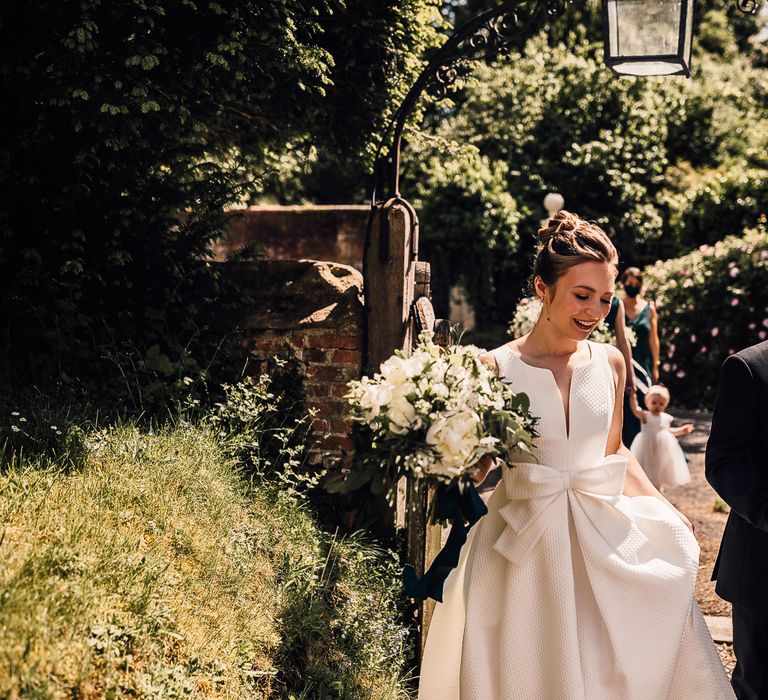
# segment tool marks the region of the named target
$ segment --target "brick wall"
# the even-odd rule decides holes
[[[297,358],[304,375],[309,407],[317,410],[314,426],[319,440],[311,456],[313,461],[320,461],[323,451],[351,451],[350,424],[345,415],[345,403],[343,399],[348,381],[360,378],[362,371],[363,316],[362,277],[358,271],[346,265],[308,260],[270,260],[264,261],[225,263],[226,272],[254,301],[252,309],[243,319],[219,319],[219,324],[239,327],[242,331],[242,341],[248,356],[248,373],[254,375],[263,371],[269,358],[276,354],[287,353]]]
[[[306,205],[302,206],[258,206],[228,210],[229,224],[226,234],[212,243],[211,253],[214,260],[222,261],[251,242],[258,244],[270,259],[292,260],[307,259],[334,261],[362,270],[363,249],[365,232],[370,207],[366,205]]]

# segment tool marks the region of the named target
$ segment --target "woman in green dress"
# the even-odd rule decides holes
[[[660,348],[657,311],[653,303],[643,298],[643,276],[641,270],[635,267],[629,267],[622,273],[620,280],[626,296],[623,300],[626,326],[634,330],[637,340],[632,352],[635,369],[635,381],[638,401],[642,407],[644,395],[651,383],[656,384],[659,380],[659,356]],[[623,444],[629,445],[640,430],[640,424],[629,406],[626,396],[622,436]]]

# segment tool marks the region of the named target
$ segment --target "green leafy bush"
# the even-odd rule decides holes
[[[673,233],[682,248],[691,248],[706,244],[712,244],[721,238],[724,230],[741,231],[756,226],[760,217],[768,212],[768,174],[763,170],[744,170],[738,169],[705,177],[698,186],[686,194],[681,205],[675,212],[670,222]]]
[[[500,161],[492,162],[472,146],[454,144],[450,145],[448,155],[431,153],[420,165],[424,170],[416,185],[419,196],[415,203],[420,220],[421,250],[424,257],[440,262],[432,267],[431,283],[438,314],[448,318],[449,291],[456,284],[464,289],[481,322],[493,321],[495,312],[508,296],[509,281],[520,277],[520,258],[514,255],[519,245],[518,224],[519,218],[514,199],[506,189],[506,165]]]
[[[205,380],[220,339],[205,333],[210,317],[227,305],[244,301],[236,291],[230,294],[215,268],[204,261],[209,241],[222,231],[224,206],[256,199],[279,157],[290,152],[300,170],[318,144],[327,144],[332,155],[344,147],[347,161],[358,158],[358,182],[371,158],[371,140],[421,65],[421,52],[436,34],[428,18],[435,0],[341,3],[334,0],[208,3],[129,0],[119,3],[44,0],[36,3],[4,3],[0,11],[4,40],[0,64],[0,101],[7,106],[0,156],[0,180],[4,204],[0,211],[0,394],[33,384],[48,389],[57,385],[61,395],[123,400],[137,411],[159,411],[177,395],[175,383],[189,376]],[[234,379],[226,366],[217,365],[217,382]]]
[[[312,439],[311,415],[307,413],[306,398],[298,365],[295,361],[282,358],[272,358],[267,372],[258,377],[244,380],[235,384],[223,386],[224,399],[213,406],[203,419],[218,436],[226,452],[238,462],[247,478],[259,481],[277,481],[292,492],[302,494],[317,484],[317,476],[306,462]]]
[[[658,304],[661,345],[661,379],[671,390],[673,405],[711,408],[722,362],[730,354],[768,338],[768,232],[764,216],[760,225],[743,236],[730,236],[712,246],[704,246],[688,255],[649,266],[644,271],[650,297]]]

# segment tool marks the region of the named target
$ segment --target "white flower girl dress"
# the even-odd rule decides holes
[[[493,351],[502,376],[530,397],[532,413],[540,417],[536,447],[537,463],[520,463],[505,472],[488,505],[489,511],[471,531],[458,565],[445,582],[444,602],[436,605],[422,663],[419,693],[420,700],[708,700],[735,697],[693,595],[700,551],[695,539],[675,513],[654,496],[626,497],[623,493],[627,459],[618,455],[604,456],[616,397],[613,374],[604,345],[590,342],[591,360],[574,369],[570,391],[570,428],[568,432],[561,395],[551,371],[528,365],[507,345]]]
[[[658,488],[679,486],[690,482],[691,478],[685,455],[676,438],[669,430],[674,419],[672,415],[666,413],[662,413],[656,416],[648,411],[644,411],[644,420],[641,424],[641,430],[632,442],[630,449],[641,465],[652,483]]]

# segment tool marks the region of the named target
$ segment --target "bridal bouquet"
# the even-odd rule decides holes
[[[444,547],[421,578],[413,566],[406,564],[403,573],[405,593],[413,598],[442,600],[443,585],[449,573],[458,563],[460,550],[467,538],[467,532],[487,511],[472,481],[478,460],[485,455],[499,457],[511,467],[513,454],[530,453],[535,432],[527,395],[514,392],[509,384],[501,380],[492,368],[480,361],[481,350],[477,347],[453,345],[444,350],[432,342],[432,333],[421,333],[415,350],[409,357],[398,352],[384,362],[374,376],[351,382],[346,397],[354,424],[353,435],[356,445],[352,468],[326,481],[328,491],[350,491],[369,483],[373,493],[387,494],[392,502],[400,477],[407,476],[436,485],[429,521],[451,522],[451,529]]]
[[[531,331],[539,318],[542,308],[542,302],[537,297],[529,297],[521,300],[516,309],[508,330],[509,334],[516,338],[523,336]],[[597,342],[616,344],[615,333],[604,320],[590,333],[590,340]],[[625,326],[625,333],[630,345],[634,347],[637,341],[636,334],[632,328]]]
[[[532,438],[535,434],[527,395],[513,391],[510,385],[498,378],[493,368],[480,361],[481,349],[473,346],[452,345],[445,349],[433,344],[431,332],[421,333],[416,347],[410,357],[398,352],[383,363],[378,373],[350,383],[347,399],[351,416],[357,428],[353,432],[357,447],[352,469],[330,485],[331,490],[344,491],[355,489],[369,482],[374,493],[392,493],[400,476],[409,476],[437,483],[465,485],[469,483],[477,462],[483,456],[490,455],[506,461],[510,453],[530,452]]]

